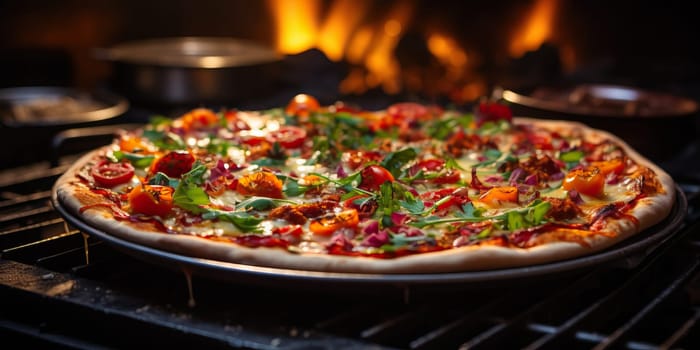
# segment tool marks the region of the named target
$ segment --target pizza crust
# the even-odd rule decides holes
[[[63,175],[58,179],[54,187],[57,198],[72,214],[104,233],[159,250],[195,257],[240,264],[310,271],[374,274],[427,273],[442,273],[487,270],[515,267],[529,266],[575,258],[604,250],[658,223],[669,215],[675,199],[675,186],[671,177],[663,170],[638,153],[615,135],[575,122],[544,120],[525,118],[515,118],[515,123],[531,123],[554,129],[568,130],[572,127],[581,128],[585,136],[596,140],[607,138],[619,143],[634,161],[650,168],[655,172],[663,186],[665,193],[641,200],[631,213],[638,219],[638,224],[628,220],[609,220],[607,230],[617,233],[613,236],[594,235],[586,239],[585,244],[573,242],[552,242],[526,249],[495,246],[469,246],[446,250],[387,259],[301,253],[294,253],[277,248],[252,248],[191,236],[162,233],[148,224],[115,220],[110,209],[96,206],[81,212],[82,206],[102,202],[102,198],[77,181],[75,177],[79,170],[108,147],[104,147],[88,153],[82,157]]]

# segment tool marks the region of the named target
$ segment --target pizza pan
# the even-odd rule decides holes
[[[676,186],[676,200],[669,216],[656,225],[625,241],[606,250],[591,255],[551,263],[522,267],[466,272],[415,274],[383,274],[333,273],[253,266],[211,260],[181,255],[133,243],[92,227],[80,218],[67,211],[57,198],[54,190],[52,202],[57,211],[71,224],[83,232],[101,239],[126,254],[149,263],[193,274],[236,284],[256,285],[278,288],[324,288],[336,290],[361,290],[368,291],[392,289],[451,288],[483,288],[483,286],[499,286],[543,278],[554,278],[616,262],[635,255],[644,253],[672,235],[682,224],[687,211],[687,201],[683,192]]]

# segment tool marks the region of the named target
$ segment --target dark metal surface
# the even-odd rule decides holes
[[[52,204],[65,220],[87,234],[92,235],[114,246],[119,250],[142,260],[164,266],[227,281],[280,286],[287,288],[295,286],[302,287],[312,284],[316,286],[322,285],[333,288],[360,287],[440,288],[445,286],[453,288],[477,288],[486,284],[492,287],[498,283],[511,284],[521,281],[531,282],[535,279],[555,277],[562,274],[569,274],[593,268],[603,264],[618,262],[639,254],[641,259],[645,253],[645,249],[655,246],[678,230],[687,212],[687,202],[684,193],[677,188],[674,206],[669,216],[660,223],[629,239],[603,251],[591,255],[551,263],[522,267],[468,272],[423,274],[380,274],[334,273],[263,267],[222,262],[181,255],[141,245],[116,237],[89,225],[80,218],[65,209],[54,193],[52,197]]]

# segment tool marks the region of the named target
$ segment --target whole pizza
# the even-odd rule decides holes
[[[485,100],[466,111],[410,102],[398,103],[381,110],[366,110],[339,102],[322,107],[313,96],[301,94],[279,108],[259,111],[197,108],[174,118],[154,117],[139,130],[118,132],[113,143],[85,154],[58,180],[54,188],[59,203],[71,213],[95,229],[133,243],[188,256],[249,265],[311,271],[366,273],[431,273],[485,270],[554,262],[598,252],[642,232],[668,216],[675,200],[675,184],[669,175],[613,135],[575,122],[514,117],[506,104]]]

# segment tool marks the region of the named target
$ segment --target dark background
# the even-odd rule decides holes
[[[226,36],[250,39],[269,45],[274,45],[275,28],[265,1],[132,1],[78,1],[4,1],[0,6],[0,86],[48,84],[69,84],[90,89],[110,75],[109,64],[94,59],[91,50],[137,39],[173,36]],[[559,1],[553,43],[555,47],[568,46],[575,52],[576,62],[565,74],[587,74],[590,79],[623,80],[633,84],[654,85],[667,89],[675,89],[677,84],[695,84],[698,80],[698,35],[700,28],[697,12],[692,10],[692,2],[674,1],[655,2],[594,0],[590,1]],[[408,30],[420,32],[427,27],[440,27],[451,33],[464,47],[480,55],[479,66],[475,68],[492,76],[523,75],[537,62],[519,69],[523,64],[507,57],[506,42],[532,1],[423,1],[413,1],[415,8]],[[392,6],[392,1],[372,2],[364,21],[370,21],[386,12]],[[331,1],[322,1],[321,6],[327,8]],[[519,61],[533,61],[530,56]]]
[[[438,1],[416,0],[407,2],[414,8],[395,55],[404,67],[428,67],[431,57],[426,50],[424,34],[435,29],[447,33],[468,52],[471,61],[466,82],[473,77],[482,83],[480,92],[487,95],[494,86],[514,87],[542,85],[562,81],[577,83],[590,82],[622,84],[668,92],[700,100],[700,63],[698,37],[700,22],[691,2],[675,1],[556,1],[557,9],[551,37],[543,46],[516,58],[508,53],[508,44],[536,1]],[[0,1],[0,87],[55,85],[91,90],[106,86],[113,73],[111,63],[95,59],[94,50],[138,39],[184,36],[218,36],[248,39],[273,47],[275,43],[276,27],[267,1],[187,1],[183,0],[157,1],[76,0],[58,1]],[[311,51],[285,55],[286,71],[281,72],[291,83],[260,98],[271,107],[284,103],[300,91],[313,91],[324,104],[345,99],[368,108],[382,108],[390,103],[418,96],[433,102],[450,103],[450,97],[424,91],[401,91],[390,95],[380,89],[369,90],[360,95],[343,95],[338,87],[350,68],[347,62],[330,62],[321,52]],[[398,1],[367,1],[367,10],[362,19],[363,23],[376,23],[382,20]],[[28,134],[0,127],[0,138],[5,150],[12,144],[26,144]],[[20,155],[14,150],[0,156],[6,166],[29,158],[26,154]],[[333,0],[318,1],[321,16],[332,6]],[[33,130],[35,138],[52,136]],[[37,152],[45,152],[43,145],[36,148]]]

